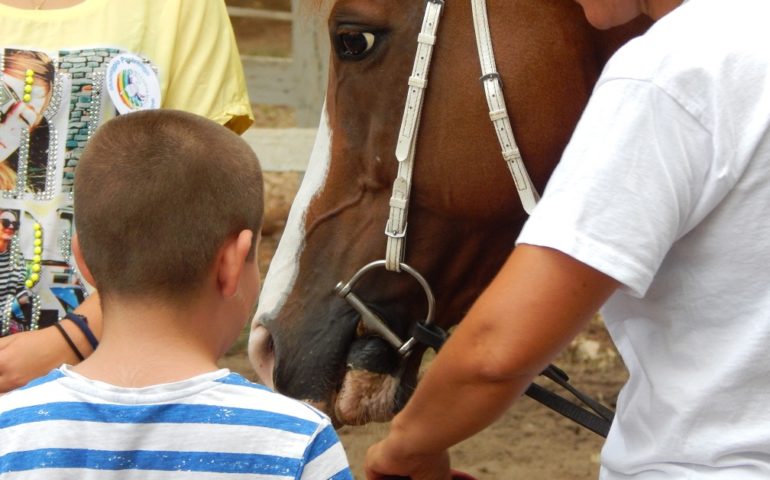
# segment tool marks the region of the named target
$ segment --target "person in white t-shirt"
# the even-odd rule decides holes
[[[367,452],[367,474],[371,480],[395,473],[421,479],[447,479],[448,447],[480,431],[501,415],[601,307],[604,319],[631,375],[618,398],[617,413],[602,452],[600,479],[770,479],[770,169],[770,2],[763,0],[578,0],[591,24],[603,28],[619,25],[645,13],[656,21],[649,31],[620,49],[608,63],[560,163],[510,257],[435,360],[406,407],[393,421],[388,436]]]

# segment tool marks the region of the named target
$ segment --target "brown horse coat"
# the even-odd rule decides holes
[[[262,380],[291,396],[313,402],[331,415],[336,422],[353,424],[386,420],[403,405],[415,383],[421,352],[415,352],[402,363],[391,348],[358,324],[358,314],[332,291],[338,282],[349,279],[363,265],[383,258],[390,195],[397,168],[394,152],[425,3],[412,0],[337,0],[332,6],[328,21],[332,53],[325,109],[311,161],[277,253],[270,267],[248,345],[251,359]],[[446,327],[457,324],[512,250],[516,236],[526,219],[491,124],[479,78],[480,72],[469,2],[448,0],[438,32],[417,143],[405,261],[423,274],[436,294],[436,320]],[[606,60],[627,39],[642,32],[647,25],[640,23],[601,33],[588,25],[579,6],[570,0],[489,0],[488,5],[492,37],[514,132],[531,178],[541,193],[565,146]],[[425,298],[420,288],[406,276],[382,271],[367,276],[356,287],[357,294],[380,313],[399,336],[407,338],[414,323],[425,318]]]

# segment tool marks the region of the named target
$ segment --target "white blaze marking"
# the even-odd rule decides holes
[[[299,260],[304,244],[305,223],[307,210],[311,201],[321,190],[325,182],[329,167],[331,155],[331,133],[328,123],[328,116],[324,105],[318,130],[308,166],[297,194],[292,204],[285,228],[278,247],[272,260],[260,295],[258,309],[252,321],[252,332],[260,323],[260,318],[266,314],[277,313],[282,307],[293,287],[298,274]],[[252,336],[249,343],[250,354],[256,346],[252,344]]]

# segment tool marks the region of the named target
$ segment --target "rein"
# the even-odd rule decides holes
[[[387,238],[385,259],[364,265],[347,283],[339,282],[335,288],[336,294],[347,301],[360,315],[365,326],[393,346],[404,359],[409,355],[416,344],[421,343],[438,351],[448,337],[447,332],[434,323],[435,299],[428,283],[418,271],[404,262],[408,210],[417,137],[434,45],[442,12],[445,5],[445,0],[427,0],[421,31],[418,35],[416,53],[397,142],[395,154],[398,164],[398,173],[393,185],[389,216],[384,232]],[[482,75],[480,79],[489,109],[489,115],[501,146],[502,154],[512,176],[524,210],[530,215],[540,197],[530,178],[517,146],[504,99],[502,81],[496,67],[485,0],[471,0],[478,53]],[[428,303],[427,318],[422,322],[417,322],[409,339],[404,341],[351,290],[366,273],[379,268],[384,268],[392,272],[405,272],[414,278],[424,290]],[[524,394],[603,437],[607,436],[614,415],[613,411],[572,386],[566,373],[550,364],[541,374],[567,390],[591,409],[589,410],[533,382]]]

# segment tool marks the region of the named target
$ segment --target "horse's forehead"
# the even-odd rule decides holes
[[[315,0],[321,2],[327,7],[326,11],[341,13],[347,12],[360,14],[374,18],[384,18],[398,13],[406,8],[413,8],[417,7],[422,8],[422,3],[411,0]]]
[[[393,3],[393,0],[333,0],[332,4],[334,8],[357,7],[369,7],[375,9],[381,9],[387,5]]]
[[[392,7],[402,3],[406,0],[318,0],[330,6],[337,7],[341,7],[349,5],[368,5],[374,8],[380,8],[389,6]]]

